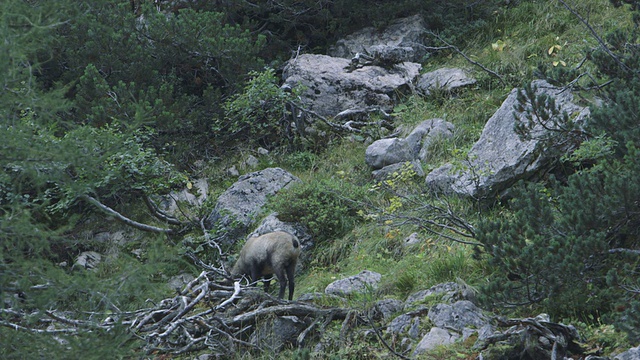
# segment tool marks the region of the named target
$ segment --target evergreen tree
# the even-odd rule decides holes
[[[546,184],[521,185],[514,200],[510,204],[514,215],[493,221],[486,221],[480,225],[477,234],[489,262],[497,268],[484,290],[485,297],[493,304],[511,305],[540,304],[547,311],[558,316],[591,314],[593,319],[608,319],[615,307],[626,310],[616,319],[621,328],[626,329],[634,342],[640,339],[639,324],[637,293],[640,286],[637,279],[640,263],[640,167],[637,160],[640,153],[640,119],[637,112],[640,107],[640,55],[635,31],[628,34],[616,32],[608,37],[608,50],[599,49],[592,53],[592,58],[600,73],[612,81],[603,95],[604,105],[592,107],[592,116],[583,134],[590,135],[568,159],[577,167],[566,181],[550,181]]]

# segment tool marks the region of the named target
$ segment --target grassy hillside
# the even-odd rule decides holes
[[[212,234],[202,229],[199,220],[211,213],[217,197],[239,178],[228,169],[246,173],[277,165],[302,179],[302,183],[271,198],[266,210],[278,212],[283,221],[299,221],[308,227],[316,244],[297,279],[295,295],[324,291],[329,282],[367,270],[383,274],[380,288],[345,300],[339,305],[365,311],[380,299],[405,299],[409,294],[451,280],[482,293],[514,269],[526,269],[526,260],[514,253],[526,247],[547,251],[555,262],[542,270],[572,273],[554,283],[555,296],[521,306],[501,307],[487,300],[485,309],[508,316],[533,316],[546,311],[554,321],[577,325],[588,351],[609,354],[639,341],[638,258],[640,220],[638,175],[640,67],[635,25],[628,7],[616,8],[607,0],[432,1],[434,11],[422,11],[434,31],[427,44],[435,49],[422,62],[424,72],[446,67],[465,67],[479,81],[453,93],[437,91],[426,97],[415,95],[402,97],[392,113],[401,137],[425,120],[440,117],[456,125],[452,138],[435,140],[423,169],[426,174],[446,163],[463,164],[486,123],[511,90],[543,76],[561,86],[571,82],[582,105],[590,105],[601,97],[620,106],[593,112],[594,133],[557,178],[545,178],[542,186],[519,189],[521,203],[498,201],[488,204],[427,194],[424,178],[405,168],[383,183],[375,182],[365,161],[365,149],[374,139],[355,134],[334,134],[317,141],[288,142],[282,123],[293,95],[280,89],[276,70],[263,71],[265,63],[279,69],[283,61],[264,57],[274,51],[287,58],[294,43],[309,42],[308,51],[320,52],[334,36],[356,24],[348,19],[358,12],[358,22],[380,27],[391,21],[376,13],[380,6],[394,4],[389,13],[406,15],[424,1],[340,1],[333,20],[323,2],[308,0],[280,2],[196,2],[195,9],[160,9],[147,2],[61,2],[9,0],[0,4],[0,32],[8,39],[0,47],[9,55],[0,58],[5,91],[0,92],[0,297],[0,358],[193,358],[153,346],[124,323],[177,293],[167,282],[179,274],[198,274],[203,270],[186,253],[191,250],[207,263],[218,263],[220,255],[205,244]],[[335,340],[325,349],[336,359],[390,358],[391,354],[370,332],[356,331],[341,339],[341,321],[332,321],[325,334]],[[179,213],[177,223],[159,215],[145,199],[194,185],[191,181],[205,177],[209,183],[207,202]],[[472,343],[461,343],[423,356],[428,359],[473,359]],[[479,229],[493,246],[516,243],[502,263],[478,251]],[[86,251],[102,253],[102,261],[93,271],[73,262]],[[142,232],[113,219],[119,216],[158,226]],[[309,352],[289,350],[280,355],[265,353],[262,358],[308,358]],[[580,252],[582,240],[601,239],[597,253]],[[246,78],[260,79],[250,96],[243,85]],[[258,144],[272,144],[269,155],[258,155]],[[616,60],[631,68],[627,83]],[[250,168],[243,161],[256,154],[259,165]],[[403,242],[414,233],[419,243],[406,247]],[[565,254],[584,255],[575,265]],[[602,51],[602,40],[619,58]],[[299,14],[297,5],[309,7],[309,14]],[[237,254],[240,243],[223,250]],[[535,216],[536,205],[549,217]],[[353,11],[364,4],[372,5],[364,12]],[[623,326],[612,325],[626,316]]]
[[[408,131],[423,120],[438,117],[454,123],[456,127],[454,138],[437,142],[435,154],[423,167],[426,173],[444,163],[462,160],[481,132],[486,121],[500,105],[510,90],[545,74],[551,74],[560,69],[573,69],[586,75],[578,83],[587,86],[591,80],[601,80],[593,65],[584,61],[587,51],[600,45],[591,30],[601,36],[614,29],[631,29],[633,25],[627,13],[613,7],[608,1],[591,1],[571,2],[571,8],[588,22],[588,26],[559,1],[518,1],[495,11],[490,19],[469,25],[474,30],[462,29],[457,37],[454,29],[448,30],[449,44],[457,47],[458,51],[452,49],[441,51],[424,62],[423,69],[428,71],[444,67],[463,67],[473,71],[479,83],[456,94],[436,93],[428,97],[412,96],[405,98],[396,108],[397,126]],[[320,292],[332,281],[367,269],[381,273],[383,278],[380,290],[366,299],[357,298],[349,304],[356,307],[370,305],[372,301],[384,298],[404,299],[410,293],[446,281],[460,282],[474,288],[482,285],[491,269],[483,261],[474,259],[472,247],[426,231],[416,224],[407,224],[405,216],[429,218],[429,214],[421,213],[417,207],[426,204],[445,204],[424,195],[424,178],[401,175],[389,191],[370,180],[370,170],[364,163],[364,152],[368,143],[349,138],[330,144],[328,149],[301,168],[291,166],[287,168],[307,183],[327,182],[339,187],[346,183],[366,190],[361,209],[356,225],[342,236],[329,239],[314,250],[314,259],[299,278],[297,293]],[[577,312],[574,317],[552,319],[577,324],[590,341],[597,342],[609,349],[624,345],[623,337],[615,337],[611,325],[606,325],[603,318]],[[478,208],[473,202],[449,199],[452,208],[471,224],[477,224],[480,218],[489,219],[508,216],[509,209],[499,204],[492,208]],[[498,310],[516,316],[534,316],[540,312],[552,310],[542,305],[531,305],[526,307]],[[401,243],[413,232],[418,232],[420,244],[405,248]],[[471,63],[469,59],[500,75],[502,80]],[[373,344],[358,348],[343,355],[351,357]],[[453,353],[446,352],[426,358],[451,358]],[[293,160],[285,157],[274,162],[286,166]],[[582,100],[588,106],[592,94],[585,91]],[[394,191],[399,191],[404,195],[399,199]],[[466,351],[457,349],[458,357]],[[444,45],[435,38],[433,44]],[[459,237],[455,234],[444,231],[448,235]],[[397,207],[398,198],[403,205]]]

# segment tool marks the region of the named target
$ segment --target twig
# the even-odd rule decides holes
[[[628,72],[632,72],[632,70],[625,64],[609,49],[604,41],[598,34],[593,27],[589,24],[587,20],[582,17],[579,13],[572,8],[563,0],[557,0],[567,9],[583,23],[591,33],[598,42],[603,50],[624,70]]]
[[[399,353],[388,344],[384,339],[379,329],[374,323],[368,311],[366,313],[366,317],[370,327],[374,330],[374,332],[380,341],[392,354],[401,359],[407,360],[411,359]]]
[[[475,61],[470,58],[463,52],[460,49],[453,45],[448,43],[447,41],[443,39],[437,34],[431,31],[426,32],[431,35],[443,43],[463,57],[469,62],[479,67],[486,72],[495,77],[499,79],[499,80],[504,86],[506,83],[502,76],[495,72],[487,68],[483,65]]]
[[[240,284],[237,280],[234,283],[234,292],[231,297],[220,304],[216,307],[216,310],[223,309],[230,303],[234,301],[239,295],[241,289]]]
[[[185,225],[176,218],[167,214],[161,210],[159,208],[155,202],[148,196],[143,196],[145,204],[150,211],[153,216],[169,224],[174,225]]]
[[[105,213],[116,218],[118,220],[127,225],[135,228],[139,230],[150,232],[170,234],[176,232],[172,229],[162,228],[158,227],[137,222],[131,219],[130,219],[116,211],[105,205],[96,199],[88,195],[81,195],[80,198],[86,201],[100,210]]]

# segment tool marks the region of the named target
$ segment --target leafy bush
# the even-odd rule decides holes
[[[352,229],[358,220],[359,199],[363,198],[365,190],[347,183],[339,183],[331,180],[296,185],[279,193],[270,203],[270,208],[278,213],[281,220],[285,221],[298,222],[305,225],[318,243],[335,239],[340,237]]]
[[[296,93],[286,91],[278,85],[278,80],[273,69],[267,69],[262,72],[250,72],[251,79],[247,83],[243,91],[230,98],[224,105],[225,117],[215,122],[213,127],[219,136],[254,142],[269,149],[273,149],[282,145],[292,145],[296,134],[292,126],[292,114],[289,103],[297,97]]]

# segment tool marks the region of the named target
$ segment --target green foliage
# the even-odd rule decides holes
[[[60,120],[65,123],[86,124],[97,127],[117,121],[133,129],[145,126],[153,127],[157,132],[148,145],[171,154],[173,159],[180,161],[192,158],[201,151],[224,148],[222,140],[214,142],[216,129],[211,122],[222,115],[219,104],[228,96],[239,90],[243,78],[250,70],[262,67],[262,62],[257,55],[264,44],[264,38],[235,25],[227,24],[224,14],[213,11],[196,11],[186,8],[175,14],[167,14],[146,3],[139,15],[132,13],[128,1],[116,5],[79,3],[78,7],[84,11],[83,15],[68,23],[60,30],[54,60],[66,64],[61,72],[49,69],[39,77],[47,83],[61,82],[72,87],[67,95],[76,105],[69,117]]]
[[[606,254],[613,248],[635,248],[638,244],[637,226],[640,222],[637,201],[640,188],[633,179],[640,175],[640,167],[634,164],[633,156],[627,156],[624,160],[616,161],[600,170],[577,173],[571,176],[566,186],[556,186],[550,190],[538,185],[530,185],[522,188],[511,204],[513,216],[495,220],[482,222],[478,228],[478,240],[483,243],[492,265],[497,269],[485,291],[495,302],[505,304],[545,303],[550,314],[558,315],[593,313],[609,309],[615,300],[624,294],[618,289],[611,287],[606,274],[611,271],[621,274],[626,266],[635,264],[635,260]],[[589,297],[588,301],[576,303],[571,299]],[[637,149],[631,152],[637,156]]]
[[[332,2],[309,0],[284,0],[277,2],[258,2],[254,3],[236,2],[205,5],[205,8],[225,12],[230,19],[249,28],[260,31],[268,36],[268,45],[267,50],[272,58],[289,58],[291,49],[305,48],[315,52],[323,52],[339,38],[354,31],[367,27],[379,27],[398,17],[413,15],[420,10],[427,12],[434,3],[441,3],[437,1],[404,0],[394,1],[338,0]]]
[[[598,49],[588,54],[600,76],[610,77],[611,84],[600,94],[603,98],[603,106],[592,107],[592,117],[583,129],[567,128],[568,133],[582,132],[586,139],[575,151],[563,158],[574,163],[578,170],[569,176],[566,182],[521,186],[510,204],[512,215],[499,219],[483,221],[478,228],[477,239],[482,242],[490,264],[496,270],[483,292],[494,304],[510,305],[538,303],[553,315],[582,317],[586,321],[598,321],[614,318],[618,327],[628,332],[630,340],[635,341],[639,338],[636,296],[637,278],[640,262],[637,253],[640,243],[640,186],[637,181],[640,171],[637,159],[639,154],[640,136],[637,125],[640,97],[637,70],[640,66],[636,47],[624,45],[637,40],[636,31],[617,30],[606,38],[613,52]],[[528,123],[522,123],[518,130],[525,135],[530,134],[536,124],[561,129],[572,121],[565,115],[559,114],[552,99],[535,97],[532,90],[527,89],[521,94],[534,104]],[[615,305],[622,313],[616,314],[612,311]],[[587,301],[574,302],[579,298]]]
[[[363,198],[364,190],[348,183],[333,181],[322,181],[305,184],[297,184],[281,192],[271,200],[269,207],[278,213],[281,220],[301,223],[306,226],[318,244],[339,238],[354,227],[358,220],[359,199]]]
[[[574,117],[579,114],[569,114],[565,111],[561,111],[560,107],[557,106],[554,98],[545,93],[538,93],[537,88],[530,83],[524,85],[523,89],[519,90],[517,94],[517,102],[515,109],[517,112],[523,114],[522,119],[514,113],[515,121],[515,131],[521,139],[528,141],[534,139],[541,141],[544,145],[545,151],[564,151],[578,147],[580,143],[590,135],[582,129],[583,124],[579,122],[574,121]]]
[[[235,95],[226,102],[224,106],[225,116],[223,120],[216,121],[213,126],[219,136],[254,142],[269,149],[273,149],[283,145],[292,145],[295,137],[295,132],[292,128],[292,115],[290,102],[297,98],[296,91],[291,92],[283,90],[278,84],[278,80],[273,69],[267,69],[262,72],[249,72],[250,79],[247,83],[243,91]]]
[[[71,266],[73,259],[69,259],[66,263],[59,263],[59,259],[51,261],[28,254],[22,258],[3,251],[4,255],[11,255],[10,260],[3,258],[0,270],[0,297],[17,313],[29,314],[27,327],[54,330],[45,311],[64,311],[64,317],[80,320],[103,320],[115,313],[136,310],[145,306],[147,299],[161,298],[168,292],[165,273],[178,266],[184,267],[176,253],[168,250],[161,239],[144,244],[136,244],[146,249],[143,263],[125,253],[120,253],[107,259],[94,271]],[[55,359],[79,358],[85,356],[101,358],[126,358],[131,356],[140,345],[131,335],[127,326],[117,326],[107,332],[98,328],[87,331],[79,329],[78,333],[33,333],[23,329],[19,330],[4,326],[0,326],[0,335],[7,346],[0,347],[0,356],[4,359],[16,359],[31,358],[36,354]],[[0,316],[0,321],[16,322],[11,313],[2,312]],[[17,235],[12,240],[14,244],[19,244],[25,239]]]

